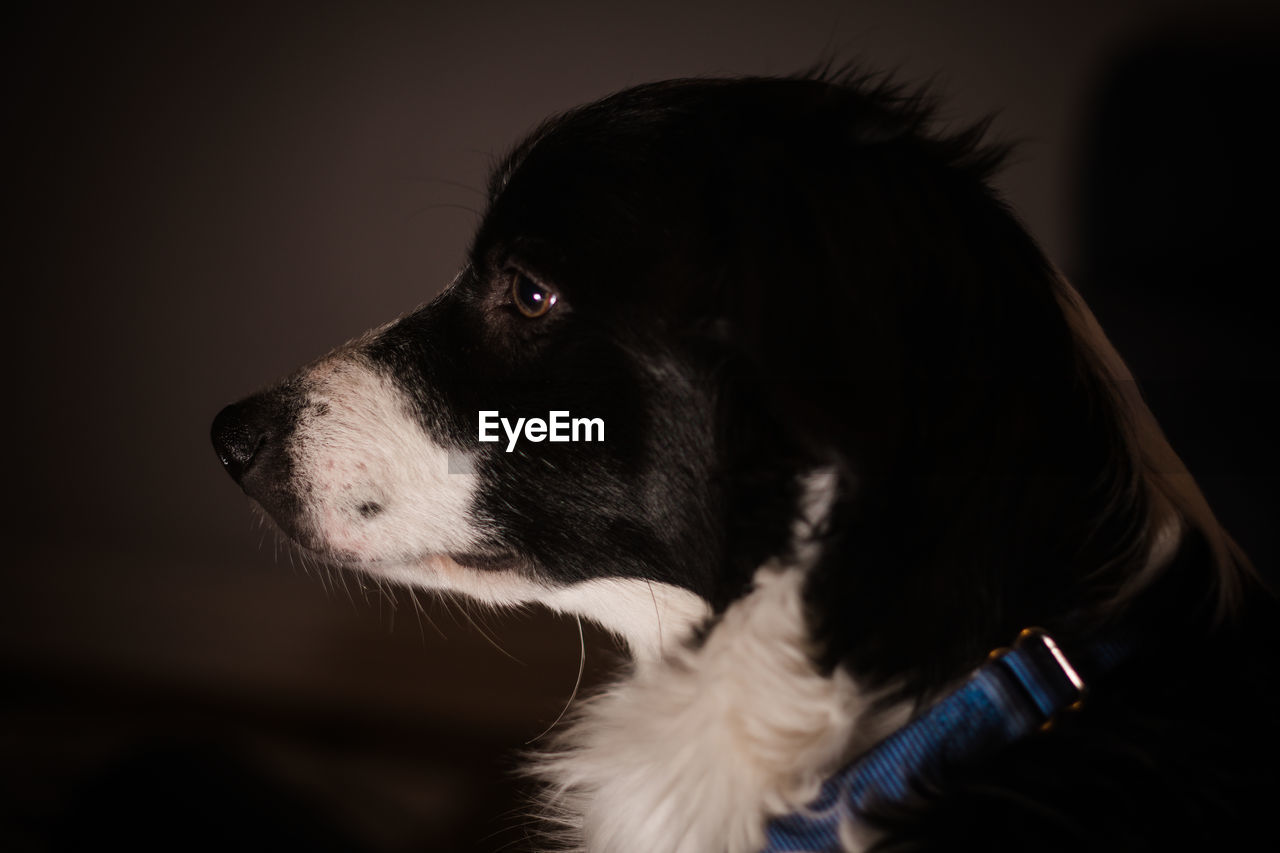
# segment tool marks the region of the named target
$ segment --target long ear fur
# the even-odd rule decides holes
[[[818,80],[807,104],[781,121],[755,123],[709,179],[718,191],[719,257],[740,259],[721,270],[721,290],[747,374],[798,451],[841,472],[842,485],[824,563],[809,584],[813,615],[831,665],[844,662],[872,683],[906,679],[908,691],[924,694],[944,684],[1029,623],[1075,632],[1089,630],[1153,583],[1176,549],[1192,539],[1209,552],[1214,575],[1198,587],[1217,590],[1209,612],[1229,612],[1247,562],[1215,521],[1203,497],[1155,425],[1127,372],[1075,291],[1059,277],[1022,226],[986,184],[1000,153],[980,146],[982,126],[951,136],[930,134],[928,101],[885,86],[871,90]],[[899,619],[905,608],[925,611],[928,619]]]
[[[1099,376],[1124,432],[1127,453],[1135,459],[1149,506],[1146,528],[1147,559],[1138,570],[1123,572],[1113,606],[1122,607],[1156,581],[1185,533],[1202,539],[1215,571],[1209,582],[1214,591],[1213,608],[1216,620],[1229,620],[1237,612],[1246,586],[1263,583],[1245,553],[1218,522],[1196,482],[1169,443],[1141,395],[1135,379],[1077,291],[1065,279],[1058,282],[1059,303],[1080,349],[1082,361]]]

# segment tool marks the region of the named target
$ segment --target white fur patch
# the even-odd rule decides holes
[[[478,602],[497,608],[507,608],[539,603],[559,612],[583,616],[592,620],[616,635],[626,643],[638,664],[656,660],[668,649],[678,647],[690,636],[694,628],[710,617],[710,606],[704,599],[689,590],[663,583],[630,578],[601,578],[563,586],[544,584],[512,572],[480,570],[462,566],[444,555],[418,559],[413,564],[366,567],[371,573],[408,586],[461,593]]]
[[[612,578],[588,581],[544,594],[536,600],[555,610],[586,616],[625,640],[636,662],[641,666],[660,660],[667,652],[682,646],[696,628],[711,616],[711,608],[704,599],[688,590],[662,583],[633,579]]]
[[[339,354],[314,366],[305,376],[307,403],[291,439],[290,450],[310,531],[321,547],[353,566],[388,563],[410,564],[426,554],[468,550],[478,538],[469,513],[478,483],[466,459],[436,443],[417,421],[404,394],[388,379],[348,355]]]
[[[763,845],[766,818],[791,812],[815,797],[824,779],[848,758],[856,725],[869,704],[852,680],[840,670],[828,678],[815,669],[803,608],[804,568],[770,564],[757,571],[754,590],[731,606],[700,648],[682,646],[586,704],[568,731],[557,740],[557,751],[543,757],[534,771],[551,782],[551,805],[574,844],[601,853],[755,851]]]

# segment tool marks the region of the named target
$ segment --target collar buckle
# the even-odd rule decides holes
[[[1013,648],[1003,647],[992,651],[988,657],[993,660],[999,660],[1014,650],[1031,654],[1040,659],[1052,661],[1063,680],[1074,692],[1062,710],[1077,711],[1082,708],[1088,691],[1085,681],[1051,635],[1044,628],[1033,626],[1022,629],[1014,643]],[[1057,712],[1049,714],[1040,728],[1044,731],[1051,729],[1057,717]]]

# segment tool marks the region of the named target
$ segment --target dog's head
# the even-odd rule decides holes
[[[794,553],[797,509],[822,483],[821,555],[808,588],[815,631],[831,657],[886,676],[922,668],[943,677],[1023,625],[1085,612],[1142,582],[1161,528],[1214,530],[1211,517],[1159,436],[1087,311],[986,183],[1001,151],[981,145],[982,127],[948,135],[931,132],[928,107],[890,87],[807,78],[673,81],[634,88],[548,121],[512,151],[492,177],[488,207],[462,272],[435,301],[344,346],[277,385],[225,409],[214,422],[214,443],[229,472],[296,543],[330,561],[420,586],[454,589],[496,603],[539,600],[594,615],[643,644],[655,588],[689,622],[741,596],[761,563]]]

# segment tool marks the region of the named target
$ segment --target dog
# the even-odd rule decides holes
[[[500,161],[465,267],[439,297],[217,414],[212,441],[227,472],[297,545],[324,561],[412,587],[453,592],[498,607],[535,603],[594,620],[624,640],[634,660],[615,684],[583,702],[531,771],[546,784],[542,810],[559,845],[593,851],[924,850],[1239,849],[1266,837],[1276,786],[1275,598],[1214,515],[1141,399],[1137,386],[1084,303],[990,186],[1008,150],[986,142],[987,124],[940,130],[931,96],[876,77],[828,70],[786,78],[682,79],[637,86],[547,120]],[[957,729],[981,715],[956,713],[913,764],[887,760],[883,744],[937,723],[938,709],[986,672],[1008,680],[1016,659],[988,655],[1022,633],[1021,652],[1070,695],[1029,715],[1035,728],[971,750]],[[1033,680],[999,688],[1015,704],[1040,691]],[[872,777],[869,795],[851,798],[849,768]],[[806,842],[803,822],[823,813],[837,818]],[[1118,660],[1091,668],[1105,640]],[[904,775],[891,797],[884,773]]]

